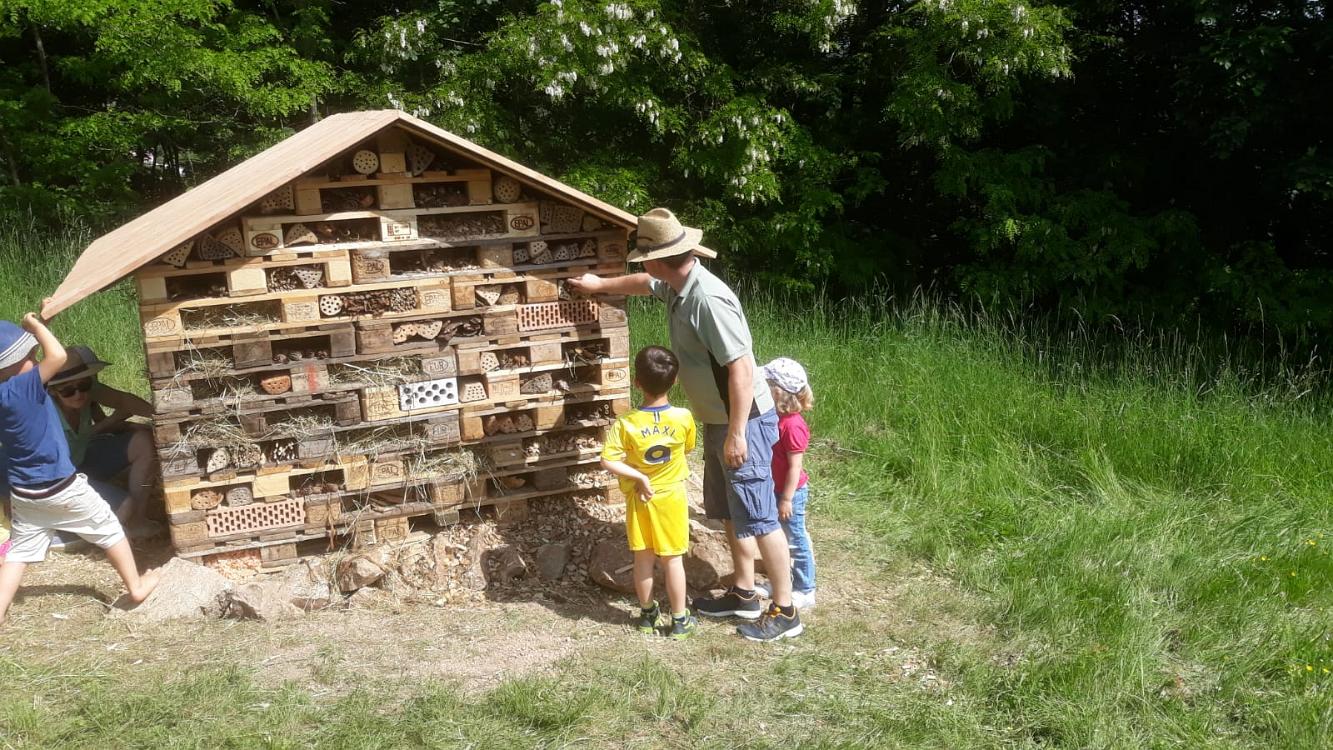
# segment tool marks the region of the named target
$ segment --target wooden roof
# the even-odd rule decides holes
[[[111,285],[175,247],[233,215],[259,199],[391,125],[398,125],[412,134],[459,152],[486,166],[507,173],[528,184],[576,204],[614,224],[630,228],[636,226],[635,216],[397,109],[336,114],[326,118],[94,241],[81,255],[41,312],[47,319],[87,297]]]

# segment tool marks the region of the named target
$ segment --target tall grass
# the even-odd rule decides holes
[[[1327,366],[1313,357],[1302,366],[1244,361],[1234,347],[1173,334],[1127,341],[1080,329],[1059,329],[929,301],[804,302],[750,294],[747,307],[760,361],[786,354],[808,366],[819,402],[810,420],[817,443],[808,460],[816,470],[813,514],[836,517],[876,535],[888,556],[899,550],[947,572],[991,602],[993,622],[1013,645],[1016,668],[959,660],[959,674],[1002,720],[1027,728],[1033,738],[1069,746],[1101,746],[1116,738],[1130,745],[1237,741],[1313,747],[1330,737],[1333,654],[1333,527],[1333,422]],[[659,308],[636,309],[637,332],[665,332]]]
[[[92,232],[74,219],[57,232],[31,218],[6,213],[0,223],[0,314],[0,318],[16,322],[28,311],[38,311],[43,299],[53,293],[69,271],[78,255],[93,239]],[[104,371],[103,379],[114,385],[142,393],[146,391],[143,346],[135,309],[134,294],[130,282],[121,282],[105,292],[93,296],[57,316],[51,324],[53,332],[65,345],[82,344],[91,346],[100,357],[115,365]]]

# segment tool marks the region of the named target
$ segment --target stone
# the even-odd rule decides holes
[[[290,602],[290,588],[281,580],[267,580],[246,583],[236,587],[229,593],[228,615],[240,619],[253,619],[269,622],[291,619],[301,616],[303,611]]]
[[[521,554],[515,546],[505,545],[491,551],[488,556],[495,570],[494,582],[504,585],[524,577],[528,574],[528,567]]]
[[[209,567],[181,558],[172,558],[160,569],[161,579],[158,585],[145,601],[136,607],[128,601],[128,595],[122,595],[115,603],[111,612],[112,616],[143,622],[160,622],[183,619],[200,619],[221,617],[226,608],[228,592],[233,588],[233,583]]]
[[[486,550],[486,543],[483,534],[479,533],[472,537],[467,546],[464,554],[463,563],[466,567],[461,578],[463,585],[474,591],[481,591],[487,588],[487,580],[485,572],[484,558]]]
[[[536,552],[536,565],[539,575],[543,578],[549,580],[555,580],[561,577],[570,557],[570,545],[566,542],[556,542],[542,545]]]
[[[684,558],[685,573],[690,586],[701,588],[711,587],[733,572],[733,563],[726,532],[711,528],[696,520],[690,520],[690,546]]]
[[[634,594],[633,567],[633,553],[629,551],[623,541],[615,540],[602,540],[596,544],[592,551],[588,565],[588,575],[590,580],[603,587],[622,593]]]
[[[347,607],[372,608],[385,599],[388,595],[384,592],[376,588],[366,587],[358,590],[349,597],[346,601]]]
[[[386,571],[383,567],[365,555],[358,555],[341,560],[337,567],[336,579],[339,590],[345,593],[350,593],[374,584],[384,577]]]
[[[287,590],[290,603],[301,610],[310,611],[326,608],[341,598],[339,594],[334,588],[327,570],[319,559],[307,559],[288,567],[281,578]]]

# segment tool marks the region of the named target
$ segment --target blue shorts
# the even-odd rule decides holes
[[[736,538],[762,536],[781,529],[777,513],[777,502],[771,475],[772,449],[778,438],[778,421],[776,411],[772,410],[748,420],[746,426],[747,458],[740,468],[733,470],[727,467],[723,454],[727,430],[727,425],[705,425],[704,508],[709,519],[731,520]]]
[[[128,453],[130,444],[135,432],[128,430],[121,432],[111,432],[99,434],[92,437],[86,449],[83,461],[77,466],[78,470],[94,480],[109,481],[129,467]]]

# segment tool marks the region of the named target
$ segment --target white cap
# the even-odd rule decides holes
[[[784,357],[780,357],[763,366],[764,377],[783,391],[794,394],[798,394],[808,387],[808,380],[806,371],[799,363],[792,359]]]

